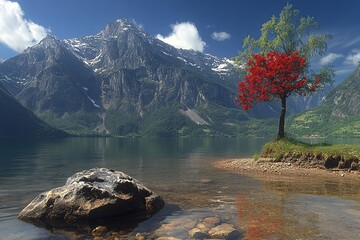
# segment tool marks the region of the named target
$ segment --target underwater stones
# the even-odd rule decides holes
[[[201,220],[201,222],[196,225],[196,227],[188,231],[188,235],[193,239],[225,239],[227,240],[238,239],[240,235],[240,231],[236,230],[234,226],[228,223],[223,223],[220,218],[216,217],[217,216],[213,216],[211,217],[207,217]]]
[[[204,231],[198,228],[195,228],[191,229],[188,233],[191,238],[196,239],[205,239],[209,237],[207,233],[205,232],[207,231]]]
[[[215,217],[208,217],[204,219],[203,219],[202,223],[206,226],[210,228],[211,228],[221,223],[221,220],[219,218],[214,216]]]
[[[235,229],[233,225],[225,223],[222,224],[217,226],[211,229],[210,228],[209,234],[212,238],[223,239],[233,239],[238,236],[239,236],[239,232]]]

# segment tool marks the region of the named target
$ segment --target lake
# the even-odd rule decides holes
[[[248,157],[260,152],[261,148],[269,140],[252,138],[242,139],[215,138],[67,138],[65,139],[36,140],[0,139],[0,239],[32,239],[60,239],[75,238],[88,239],[87,234],[77,233],[70,234],[57,230],[51,231],[17,220],[18,213],[37,195],[52,188],[64,185],[67,178],[76,172],[95,167],[105,167],[122,171],[137,179],[164,198],[168,205],[152,218],[124,233],[124,239],[129,238],[139,232],[152,232],[156,226],[173,221],[188,222],[208,216],[217,216],[237,227],[244,239],[357,239],[360,235],[360,191],[358,185],[347,184],[338,180],[320,180],[313,183],[297,183],[280,180],[268,182],[214,168],[211,166],[214,161],[230,158]],[[181,239],[188,239],[187,230],[179,229],[168,234]],[[329,142],[349,142],[359,144],[360,139],[340,139]]]

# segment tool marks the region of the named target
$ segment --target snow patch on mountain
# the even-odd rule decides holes
[[[94,59],[88,60],[85,59],[83,60],[85,64],[87,64],[89,66],[93,66],[97,63],[101,61],[101,58],[103,54],[101,50],[100,51],[99,53]]]
[[[181,57],[177,57],[177,59],[181,60],[186,63],[188,62],[188,61]]]
[[[92,103],[95,107],[99,108],[101,107],[97,104],[96,103],[93,99],[88,96],[88,98]]]
[[[162,53],[168,56],[171,56],[172,58],[173,55],[164,51],[161,50]]]

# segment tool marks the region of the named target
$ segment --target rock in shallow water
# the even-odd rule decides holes
[[[60,223],[75,223],[81,221],[97,220],[114,217],[134,215],[141,216],[149,216],[159,211],[164,205],[163,199],[147,188],[135,179],[124,173],[119,171],[109,170],[105,168],[96,168],[79,172],[68,178],[65,185],[40,194],[27,206],[19,213],[19,218],[23,220],[38,222],[48,225],[57,225]]]
[[[209,237],[207,233],[198,228],[194,228],[190,230],[189,231],[188,233],[189,235],[192,239],[205,239]]]
[[[225,223],[222,224],[217,226],[213,228],[209,231],[209,235],[213,238],[220,239],[238,239],[240,234],[234,227],[233,225]]]

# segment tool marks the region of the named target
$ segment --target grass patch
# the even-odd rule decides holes
[[[341,156],[345,159],[352,158],[360,158],[360,145],[349,145],[345,144],[337,145],[339,144],[334,145],[326,143],[318,144],[310,144],[293,139],[285,138],[287,139],[274,140],[264,145],[261,155],[264,157],[275,157],[282,155],[291,153],[294,154],[320,154],[329,156],[333,155]]]
[[[341,144],[343,145],[321,144],[310,144],[299,141],[292,139],[282,139],[280,140],[275,140],[268,143],[263,147],[261,154],[262,157],[266,157],[273,158],[278,161],[285,161],[310,162],[314,165],[318,162],[321,166],[322,163],[326,168],[333,168],[337,167],[342,168],[358,168],[358,166],[354,166],[359,163],[360,155],[360,145],[349,145]]]

